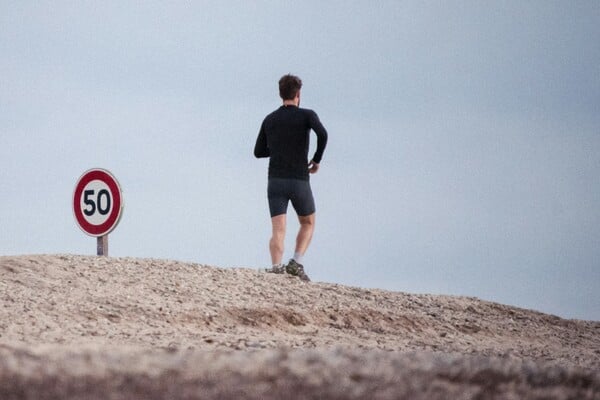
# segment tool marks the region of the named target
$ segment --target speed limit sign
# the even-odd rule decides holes
[[[102,169],[92,169],[85,172],[79,179],[76,184],[73,196],[73,210],[75,218],[79,226],[86,234],[96,237],[103,237],[107,235],[116,227],[121,217],[123,205],[121,189],[116,179],[109,171]]]

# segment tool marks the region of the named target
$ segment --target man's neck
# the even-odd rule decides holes
[[[297,108],[298,104],[297,101],[294,99],[290,100],[284,100],[283,103],[284,106],[296,106]]]

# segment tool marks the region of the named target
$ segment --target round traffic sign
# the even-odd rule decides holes
[[[112,231],[117,225],[120,219],[123,206],[121,190],[119,184],[116,179],[109,171],[102,169],[92,169],[85,172],[79,179],[76,184],[73,196],[73,210],[75,218],[80,228],[87,234],[91,236],[98,237],[106,235]]]

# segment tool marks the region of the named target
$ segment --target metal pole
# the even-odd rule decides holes
[[[108,235],[103,235],[105,236],[97,237],[97,255],[100,256],[108,256]]]

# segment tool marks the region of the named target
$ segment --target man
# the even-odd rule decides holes
[[[302,264],[304,255],[313,236],[315,221],[315,205],[308,174],[317,173],[327,142],[327,133],[314,110],[299,108],[302,82],[298,77],[288,74],[279,79],[279,90],[283,105],[265,118],[261,125],[254,150],[256,158],[269,157],[268,182],[268,199],[272,225],[272,236],[269,243],[272,266],[271,273],[287,273],[298,276],[305,281],[310,281]],[[294,255],[284,267],[282,263],[286,225],[287,206],[290,200],[299,219],[300,227],[297,235]],[[308,162],[309,138],[311,129],[317,134],[317,147],[312,159]]]

